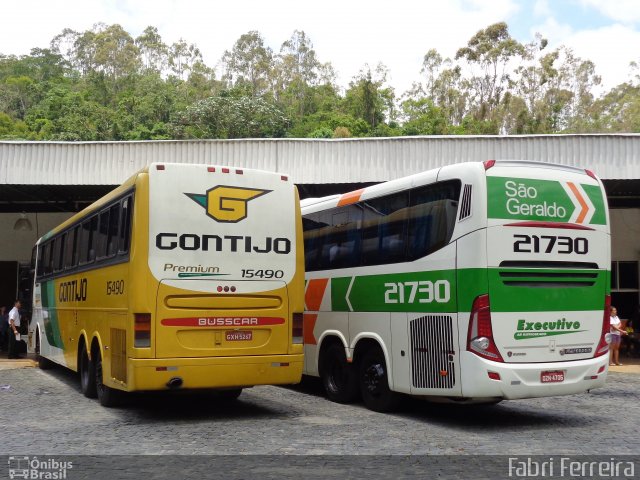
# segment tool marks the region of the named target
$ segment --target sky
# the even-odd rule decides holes
[[[304,31],[311,40],[320,62],[331,62],[338,74],[338,83],[344,88],[365,64],[375,67],[380,61],[389,69],[389,84],[400,94],[419,78],[424,54],[433,47],[444,57],[454,57],[457,49],[463,47],[477,31],[497,22],[504,21],[508,24],[511,35],[520,42],[527,43],[538,33],[549,40],[549,49],[562,45],[572,48],[577,56],[594,62],[605,90],[630,79],[630,61],[640,62],[640,0],[324,0],[320,2],[307,2],[299,0],[207,0],[22,0],[4,3],[0,20],[0,54],[27,55],[32,47],[46,48],[53,37],[67,27],[80,32],[90,29],[94,23],[119,24],[135,38],[149,25],[157,27],[165,43],[169,44],[181,38],[200,47],[207,65],[216,67],[225,50],[230,50],[241,35],[252,30],[258,30],[275,53],[296,29]]]

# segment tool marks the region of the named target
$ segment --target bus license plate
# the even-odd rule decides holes
[[[248,341],[252,340],[252,331],[226,331],[225,334],[226,341]]]
[[[563,382],[565,378],[564,375],[564,371],[542,371],[541,374],[541,383],[556,383]]]

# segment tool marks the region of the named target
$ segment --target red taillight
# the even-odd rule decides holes
[[[485,294],[479,296],[474,300],[470,317],[468,332],[467,350],[481,357],[498,362],[504,362],[495,344],[492,333],[491,316],[489,295]]]
[[[292,344],[303,344],[303,313],[293,313],[292,318]]]
[[[491,168],[495,165],[496,161],[497,160],[488,160],[483,162],[484,167],[485,171]]]
[[[134,313],[134,347],[139,348],[146,348],[150,347],[151,333],[151,314],[145,313]]]
[[[608,337],[610,330],[610,311],[611,299],[610,295],[605,295],[605,302],[603,316],[602,328],[600,340],[595,352],[594,358],[601,356],[609,352],[609,346]]]
[[[490,371],[488,371],[488,377],[493,380],[501,380],[499,373]]]
[[[585,173],[589,176],[596,180],[597,180],[597,178],[594,172],[588,169],[585,169]]]

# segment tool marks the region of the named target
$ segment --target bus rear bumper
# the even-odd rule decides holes
[[[129,359],[128,378],[125,390],[132,391],[170,390],[169,383],[172,379],[181,378],[181,389],[230,388],[300,383],[303,366],[303,354],[287,355],[188,358],[144,359]]]
[[[609,354],[590,359],[561,362],[537,363],[533,364],[499,363],[483,359],[469,352],[464,352],[465,358],[464,364],[468,366],[461,371],[462,396],[468,398],[491,398],[514,399],[565,395],[581,393],[604,386],[608,370]],[[542,383],[543,372],[548,375],[552,372],[562,372],[563,380],[558,382]]]

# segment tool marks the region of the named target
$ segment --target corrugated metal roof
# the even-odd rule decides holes
[[[492,159],[522,159],[557,163],[591,169],[604,179],[640,179],[640,134],[614,134],[606,135],[475,136],[438,136],[332,140],[314,139],[262,139],[120,142],[0,142],[0,184],[71,185],[118,185],[133,173],[154,161],[237,166],[288,173],[297,184],[308,184],[387,181],[447,164]]]

